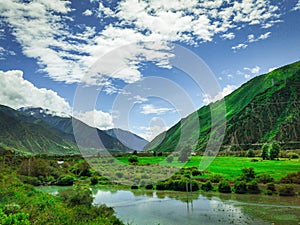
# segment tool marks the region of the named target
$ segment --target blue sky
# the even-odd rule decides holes
[[[228,94],[250,79],[279,67],[299,60],[300,44],[300,0],[241,0],[237,1],[227,0],[208,1],[204,0],[147,0],[124,0],[120,1],[100,0],[65,1],[61,0],[8,0],[0,2],[0,103],[16,109],[22,107],[39,106],[61,113],[72,114],[93,126],[103,129],[118,127],[130,130],[150,140],[159,133],[168,128],[193,111]],[[172,64],[174,58],[180,59],[189,65],[189,56],[175,54],[176,46],[191,51],[199,58],[199,62],[190,66],[194,68],[195,75],[188,74]],[[208,76],[214,79],[209,81]]]

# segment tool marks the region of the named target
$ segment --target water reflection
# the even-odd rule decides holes
[[[170,225],[179,224],[187,224],[194,225],[204,224],[208,225],[213,224],[265,224],[261,221],[254,220],[242,212],[241,208],[227,203],[216,197],[209,198],[198,194],[192,194],[168,192],[132,191],[118,191],[114,193],[107,191],[98,190],[94,200],[94,204],[104,204],[114,207],[117,216],[125,222],[142,225],[145,224],[149,225],[156,224]]]

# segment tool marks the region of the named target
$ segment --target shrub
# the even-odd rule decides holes
[[[202,174],[202,172],[197,169],[193,169],[192,172],[192,176],[201,176]]]
[[[91,180],[91,185],[95,185],[98,184],[98,180],[97,177],[92,177]]]
[[[124,174],[121,172],[116,172],[116,176],[119,178],[122,178]]]
[[[274,183],[268,183],[267,186],[267,194],[270,195],[271,195],[276,192],[276,188]]]
[[[35,177],[25,176],[20,176],[20,179],[23,183],[28,184],[35,186],[40,186],[42,183],[39,179]]]
[[[178,162],[184,163],[185,162],[189,161],[188,153],[185,151],[184,150],[178,158]]]
[[[261,156],[263,160],[267,159],[268,158],[269,144],[264,144],[262,147],[262,152]]]
[[[247,153],[247,157],[251,158],[255,156],[254,151],[251,149],[249,149]]]
[[[236,181],[234,185],[234,187],[235,193],[240,194],[245,194],[247,191],[247,184],[243,181]]]
[[[292,173],[288,174],[280,180],[281,183],[292,184],[300,184],[300,172],[296,172],[298,173]]]
[[[240,179],[244,181],[248,182],[254,179],[255,177],[255,175],[254,168],[250,167],[252,168],[243,168],[242,170],[242,174],[240,175]]]
[[[231,188],[230,184],[226,181],[223,180],[219,182],[218,187],[218,191],[222,193],[231,193]]]
[[[74,182],[74,180],[75,180],[73,176],[67,175],[65,176],[63,176],[59,177],[57,181],[56,180],[56,185],[63,186],[72,186]]]
[[[65,202],[69,205],[72,206],[80,205],[91,206],[93,201],[92,192],[90,189],[86,188],[75,187],[77,188],[72,188],[60,191],[59,193],[59,197]]]
[[[0,224],[7,225],[13,224],[26,225],[30,225],[29,215],[23,212],[19,212],[15,213],[7,214],[0,209]]]
[[[208,192],[209,191],[213,190],[213,187],[210,181],[206,182],[201,185],[201,190]]]
[[[300,156],[296,153],[292,152],[293,153],[288,153],[288,158],[293,159],[298,159],[299,157]]]
[[[147,184],[145,187],[145,189],[150,190],[152,190],[153,189],[153,185],[151,184]]]
[[[156,184],[156,190],[168,190],[169,188],[167,184],[160,182]]]
[[[138,163],[138,157],[135,155],[131,155],[128,159],[129,163],[134,164],[134,163]]]
[[[264,174],[258,174],[260,175],[256,176],[256,179],[258,183],[262,183],[264,184],[274,182],[274,178],[273,178],[268,174],[262,173]]]
[[[279,190],[279,195],[282,196],[295,196],[296,192],[295,194],[294,187],[291,185],[284,185],[280,187]]]
[[[220,175],[216,174],[214,174],[210,179],[211,182],[216,183],[218,183],[224,178]]]
[[[73,173],[78,176],[82,176],[91,177],[92,175],[92,173],[90,169],[90,165],[85,161],[83,161],[79,163],[74,165],[73,169],[72,170]]]
[[[257,182],[253,181],[251,181],[251,182],[247,184],[247,187],[248,193],[252,194],[256,194],[260,193],[260,192]]]
[[[133,185],[132,184],[131,189],[138,189],[138,186],[137,185]]]

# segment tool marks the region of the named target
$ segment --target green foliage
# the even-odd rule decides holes
[[[96,177],[92,177],[91,180],[91,185],[97,185],[98,183],[98,178]]]
[[[213,190],[213,187],[210,181],[206,182],[201,185],[201,190],[208,192],[209,191]]]
[[[292,184],[300,184],[300,172],[296,172],[298,173],[292,173],[288,174],[280,180],[281,183]]]
[[[262,147],[262,152],[261,156],[263,160],[268,159],[269,145],[270,144],[264,144]]]
[[[241,180],[244,181],[248,182],[254,179],[255,179],[255,175],[254,168],[250,167],[252,168],[244,168],[242,169],[242,173],[240,177]]]
[[[227,181],[223,180],[219,182],[218,187],[218,191],[222,193],[231,193],[231,187],[229,183]]]
[[[56,180],[56,185],[63,186],[72,186],[75,180],[75,178],[73,176],[69,175],[64,176],[64,175],[60,177],[59,177],[57,181]]]
[[[272,142],[269,149],[269,156],[271,160],[276,159],[274,158],[278,158],[280,151],[280,145],[276,142]]]
[[[252,180],[254,181],[251,181],[251,182],[247,184],[247,187],[248,193],[253,194],[259,194],[260,192],[260,190],[256,181]]]
[[[210,179],[211,182],[215,183],[219,183],[223,178],[224,177],[218,174],[214,174]]]
[[[286,184],[286,185],[281,186],[279,189],[279,195],[282,196],[295,196],[296,194],[293,186],[291,185]]]
[[[234,189],[235,193],[239,194],[243,194],[247,193],[247,185],[245,181],[236,181],[234,185]]]
[[[268,183],[267,186],[267,194],[270,195],[274,194],[276,191],[276,187],[274,183]]]
[[[72,171],[75,175],[79,176],[83,176],[90,177],[92,176],[92,172],[90,168],[90,166],[86,161],[82,161],[78,163],[73,166]]]
[[[268,183],[274,182],[274,178],[272,178],[269,174],[263,173],[264,174],[260,174],[256,176],[256,180],[257,182],[265,184]]]
[[[2,211],[1,207],[0,210],[0,224],[3,225],[30,225],[29,215],[23,212],[6,213]]]
[[[128,159],[129,163],[134,164],[134,163],[138,163],[138,157],[135,155],[131,155]]]
[[[298,159],[299,158],[299,154],[298,154],[294,152],[290,152],[292,153],[288,153],[288,158],[293,159]]]
[[[178,162],[184,163],[188,161],[189,161],[189,159],[188,152],[184,150],[180,153],[182,154],[178,157]]]
[[[153,189],[153,185],[151,184],[147,184],[145,187],[145,189],[150,190],[152,190]]]
[[[247,157],[251,158],[255,156],[254,151],[251,149],[249,149],[247,153]]]
[[[93,199],[91,190],[87,188],[76,187],[74,188],[67,189],[65,190],[61,190],[59,193],[59,197],[70,206],[83,205],[90,207],[92,203]]]

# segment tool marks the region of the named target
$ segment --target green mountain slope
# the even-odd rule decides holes
[[[299,82],[300,72],[300,61],[273,71],[267,74],[256,77],[243,85],[225,98],[226,112],[226,131],[223,143],[223,148],[234,147],[244,149],[255,146],[259,146],[263,143],[273,140],[284,142],[286,147],[293,143],[294,148],[300,140],[299,133],[300,122],[299,115],[300,108],[299,104],[300,100],[299,96],[300,88]],[[214,111],[214,115],[218,118],[222,118],[222,114],[225,110],[220,102],[215,102],[208,106],[203,107],[186,118],[182,120],[167,131],[159,135],[143,149],[147,151],[151,150],[159,152],[170,152],[176,149],[190,148],[196,151],[204,151],[211,134],[211,107]],[[184,126],[185,130],[194,129],[187,140],[179,142],[180,136]],[[199,118],[199,130],[194,130],[195,117]],[[217,126],[221,127],[217,120]]]
[[[61,137],[56,133],[51,130],[46,126],[42,126],[43,122],[39,122],[35,119],[31,122],[24,121],[25,119],[29,121],[30,117],[4,106],[0,106],[0,145],[2,149],[11,150],[16,151],[22,153],[30,153],[39,154],[43,153],[52,154],[71,154],[78,153],[78,149],[75,144]],[[18,117],[19,115],[22,119],[22,120]]]

